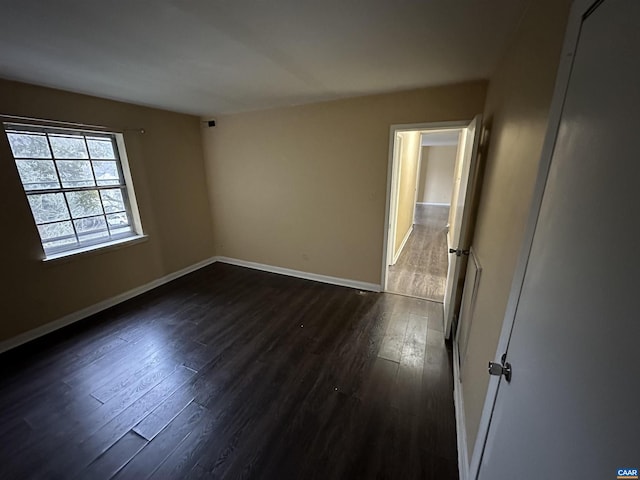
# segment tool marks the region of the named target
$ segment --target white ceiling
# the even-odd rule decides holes
[[[183,112],[207,115],[251,110],[488,78],[503,54],[529,0],[104,0],[0,0],[0,77]]]

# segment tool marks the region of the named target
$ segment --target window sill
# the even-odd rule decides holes
[[[87,256],[101,254],[105,252],[144,242],[148,240],[148,236],[143,234],[116,240],[110,242],[93,245],[82,248],[64,252],[57,253],[42,259],[43,263],[48,264],[63,263],[61,262],[69,261],[78,256]]]

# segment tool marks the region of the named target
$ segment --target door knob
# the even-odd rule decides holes
[[[489,362],[488,367],[488,374],[495,376],[500,376],[504,375],[507,382],[510,382],[512,375],[512,368],[510,363],[506,361],[506,354],[503,354],[501,360],[502,364],[494,362]]]
[[[454,253],[459,257],[462,255],[469,255],[469,250],[457,249],[449,248],[449,253]]]

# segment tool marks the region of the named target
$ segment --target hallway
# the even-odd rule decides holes
[[[443,303],[447,272],[447,248],[446,233],[449,211],[449,206],[417,204],[416,209],[416,218],[414,228],[396,264],[388,268],[387,292],[396,293]]]

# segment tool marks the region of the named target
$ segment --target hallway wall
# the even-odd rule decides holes
[[[475,443],[481,414],[488,388],[487,361],[494,360],[516,263],[519,255],[547,125],[549,111],[570,4],[570,0],[540,0],[529,8],[505,58],[491,79],[486,107],[484,113],[485,125],[490,131],[490,142],[486,157],[486,167],[473,244],[476,255],[483,269],[471,322],[466,361],[462,372],[467,441],[470,456]]]
[[[453,189],[453,181],[457,149],[457,145],[427,146],[422,147],[422,155],[421,160],[417,202],[423,203],[440,204],[451,204]]]
[[[396,221],[396,235],[394,241],[394,255],[397,255],[407,234],[413,226],[416,191],[420,150],[420,133],[416,131],[414,132],[406,132],[398,134],[402,139],[402,146],[399,170],[397,214]]]

